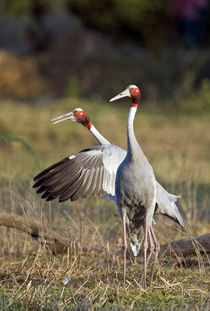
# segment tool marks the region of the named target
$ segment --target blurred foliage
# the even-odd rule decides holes
[[[171,32],[173,25],[168,14],[168,1],[166,0],[111,0],[104,1],[90,0],[67,0],[69,9],[74,12],[80,15],[83,21],[90,26],[100,29],[115,35],[126,35],[131,39],[135,38],[139,42],[143,43],[149,46],[155,46],[162,43],[170,37]]]
[[[20,16],[27,15],[29,16],[33,14],[34,6],[38,7],[38,6],[46,10],[50,10],[51,8],[51,0],[17,0],[19,1],[13,0],[3,0],[1,5],[3,9],[4,13],[11,15]]]
[[[82,92],[80,86],[78,79],[75,77],[70,77],[67,81],[64,91],[64,94],[67,96],[80,97]]]
[[[13,0],[9,0],[5,1],[3,0],[3,4],[4,12],[8,14],[15,15],[29,15],[31,11],[31,3],[33,3],[29,0],[21,0],[17,1]]]
[[[39,161],[38,161],[36,153],[31,145],[26,141],[22,138],[14,136],[9,135],[5,133],[6,134],[0,134],[0,147],[7,146],[7,147],[11,145],[14,142],[20,143],[25,149],[26,150],[31,154],[34,160],[35,166],[35,167],[39,169],[40,167]]]
[[[178,104],[179,110],[183,112],[191,113],[195,112],[196,113],[203,113],[210,112],[210,80],[208,79],[203,79],[200,86],[198,90],[194,92],[190,92],[192,93],[186,97],[183,96],[179,99]]]
[[[201,100],[203,104],[203,108],[206,110],[210,111],[210,80],[208,79],[204,79],[202,82],[201,86],[197,93],[197,95]]]
[[[65,11],[73,12],[80,16],[84,23],[97,29],[99,29],[114,35],[126,36],[148,46],[154,47],[163,43],[170,37],[173,24],[168,13],[168,0],[108,0],[104,1],[92,0],[66,0],[59,4],[59,0],[7,0],[3,0],[3,4],[1,4],[4,14],[20,16],[24,15],[31,16],[42,14],[49,11],[53,8],[57,8],[57,6],[63,7]]]
[[[103,1],[93,0],[20,0],[1,0],[0,8],[4,14],[36,16],[43,14],[52,10],[56,13],[60,11],[64,14],[68,13],[68,12],[77,14],[85,24],[96,29],[98,29],[115,36],[132,39],[144,46],[149,47],[154,49],[163,45],[168,42],[176,41],[177,24],[176,15],[174,11],[172,1],[164,0],[105,0]],[[210,9],[205,14],[205,33],[203,38],[201,44],[208,45],[209,41],[208,31],[210,28],[209,18],[206,16],[210,14]]]
[[[172,110],[173,108],[185,111],[198,111],[203,112],[210,111],[209,84],[209,51],[200,52],[178,49],[182,46],[176,36],[176,21],[172,16],[171,1],[163,0],[106,0],[102,1],[92,0],[2,0],[0,6],[4,13],[18,16],[27,15],[32,21],[31,25],[28,25],[25,36],[35,52],[51,49],[51,39],[50,34],[41,23],[44,16],[52,10],[57,13],[56,8],[63,7],[63,14],[73,12],[79,16],[85,24],[110,34],[116,38],[115,43],[124,41],[125,38],[134,39],[137,44],[147,48],[136,50],[136,57],[141,60],[135,64],[135,68],[130,65],[132,59],[121,53],[121,46],[116,48],[121,54],[116,61],[113,58],[111,75],[107,65],[103,59],[103,50],[101,59],[93,59],[95,55],[90,57],[84,47],[85,66],[82,68],[78,65],[75,71],[72,69],[77,55],[72,56],[76,49],[75,37],[64,45],[61,53],[59,49],[51,63],[45,65],[43,61],[34,63],[24,59],[24,65],[15,58],[12,64],[13,70],[9,76],[12,57],[2,59],[2,80],[0,84],[8,86],[0,88],[0,91],[5,97],[4,89],[8,90],[6,96],[29,97],[54,92],[55,86],[59,90],[59,94],[76,97],[87,96],[96,92],[106,99],[108,94],[122,85],[129,80],[134,80],[144,87],[146,102],[152,105],[160,105],[165,109],[164,102],[167,102],[167,108]],[[85,42],[85,35],[79,32],[78,41],[83,46],[88,46],[88,38]],[[52,65],[57,75],[52,74],[51,69]],[[86,80],[91,87],[85,89]],[[205,27],[210,27],[208,18]],[[148,46],[153,53],[147,53]],[[114,44],[110,52],[115,52]],[[208,39],[206,35],[205,41],[208,46]],[[62,62],[54,61],[61,58]],[[29,77],[25,83],[25,76]],[[107,51],[105,57],[109,58]],[[46,76],[41,74],[47,72]],[[145,57],[138,57],[145,54]],[[101,45],[98,50],[102,50]]]

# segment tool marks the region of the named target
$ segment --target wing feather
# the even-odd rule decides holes
[[[93,147],[83,150],[77,154],[71,155],[52,165],[34,177],[35,183],[33,187],[37,189],[37,193],[41,193],[43,198],[49,201],[58,198],[60,202],[68,199],[73,200],[94,196],[98,196],[102,195],[108,199],[115,200],[115,178],[117,170],[120,164],[124,159],[126,155],[126,151],[114,145],[108,144]],[[175,203],[179,197],[169,193],[156,181],[157,193],[157,201],[155,214],[161,214],[171,218],[178,223],[181,227],[185,228],[185,226],[181,215]]]
[[[57,198],[61,201],[64,201],[68,199],[72,200],[76,200],[80,198],[84,198],[93,196],[108,195],[115,196],[115,177],[118,166],[124,158],[126,154],[124,150],[114,145],[108,145],[98,146],[83,150],[77,154],[69,156],[45,169],[34,178],[35,183],[33,187],[37,189],[37,193],[41,193],[43,198],[50,200]],[[123,150],[122,156],[120,150]]]

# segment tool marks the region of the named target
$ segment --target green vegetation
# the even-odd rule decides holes
[[[17,1],[13,0],[2,0],[1,8],[5,14],[13,15],[18,16],[27,16],[25,15],[31,16],[32,14],[33,7],[37,4],[44,9],[50,10],[52,1],[48,0],[21,0]]]
[[[135,39],[145,46],[154,47],[159,46],[169,40],[173,30],[174,25],[174,21],[170,20],[169,11],[169,2],[165,0],[158,1],[154,0],[130,0],[132,1],[125,0],[121,1],[117,0],[100,1],[94,0],[69,0],[68,2],[71,10],[79,15],[85,23],[91,26],[105,31],[113,35],[127,36],[131,39]]]
[[[176,13],[174,10],[172,1],[162,0],[108,0],[104,1],[92,0],[68,0],[64,1],[54,0],[2,0],[1,9],[4,15],[26,16],[30,17],[53,11],[57,14],[58,10],[61,14],[76,13],[83,22],[87,25],[105,32],[112,35],[132,39],[142,46],[151,48],[153,50],[169,43],[173,44],[176,39],[177,25]],[[204,35],[199,45],[209,46],[209,21],[208,23],[209,10],[202,18],[206,19]]]
[[[32,179],[40,170],[66,156],[89,146],[95,145],[96,141],[86,129],[78,124],[68,121],[55,125],[50,125],[50,120],[79,106],[87,111],[98,129],[113,143],[126,147],[126,124],[128,105],[110,104],[95,100],[86,101],[80,98],[70,97],[47,104],[1,101],[0,130],[1,135],[0,148],[0,189],[1,213],[13,213],[27,216],[39,223],[46,223],[60,234],[93,246],[106,247],[110,254],[105,253],[97,254],[92,251],[85,253],[76,250],[71,244],[68,256],[54,256],[25,234],[4,227],[0,227],[0,309],[5,310],[153,310],[208,310],[209,271],[206,255],[194,257],[195,261],[190,267],[187,263],[177,264],[176,259],[160,258],[152,287],[144,290],[138,283],[142,265],[142,257],[135,262],[132,257],[128,258],[127,284],[123,288],[122,275],[123,260],[121,256],[112,255],[114,251],[121,249],[121,222],[115,205],[102,198],[96,198],[78,202],[50,203],[42,202],[32,188]],[[169,191],[182,194],[180,205],[186,216],[186,223],[189,229],[189,234],[182,233],[171,223],[167,227],[161,218],[155,228],[161,244],[184,237],[204,234],[210,231],[208,219],[200,220],[198,215],[208,211],[210,178],[209,169],[209,114],[191,114],[165,113],[161,110],[145,108],[143,97],[135,122],[136,135],[143,149],[154,168],[156,175]],[[64,285],[62,279],[69,278],[68,284]],[[34,158],[39,162],[41,167],[37,168]]]

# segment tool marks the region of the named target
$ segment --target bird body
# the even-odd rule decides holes
[[[142,150],[135,137],[133,125],[134,119],[140,99],[140,89],[134,85],[130,85],[121,93],[110,100],[113,101],[126,96],[131,97],[132,102],[129,113],[127,125],[127,153],[125,158],[118,168],[115,183],[115,192],[117,205],[122,218],[123,228],[124,254],[124,285],[125,283],[126,259],[126,250],[127,246],[126,235],[126,230],[130,241],[130,245],[135,257],[138,255],[143,240],[144,256],[144,267],[142,276],[144,276],[145,286],[146,284],[147,258],[148,238],[148,233],[157,247],[155,247],[155,258],[150,283],[153,277],[154,269],[159,251],[159,244],[152,228],[152,222],[156,204],[156,182],[153,170],[151,166],[148,162]]]
[[[116,179],[115,184],[115,191],[116,199],[117,203],[121,206],[128,205],[132,208],[136,206],[141,206],[143,207],[148,205],[151,200],[149,193],[150,192],[156,193],[156,188],[154,175],[151,169],[145,170],[145,167],[142,166],[142,173],[140,173],[140,167],[138,166],[138,162],[133,163],[128,161],[126,157],[125,159],[120,165],[117,171]],[[151,190],[148,193],[147,189]],[[156,199],[155,202],[156,204]]]
[[[151,247],[155,247],[155,256],[154,265],[157,258],[159,248],[159,244],[155,236],[152,226],[153,214],[161,214],[169,217],[178,223],[181,227],[185,228],[181,215],[175,203],[179,197],[169,193],[156,181],[153,170],[136,139],[133,127],[133,123],[140,97],[140,90],[135,86],[130,86],[124,91],[115,97],[110,101],[126,96],[132,97],[132,103],[129,114],[127,126],[127,152],[123,149],[110,143],[107,139],[103,137],[93,125],[85,111],[80,108],[52,120],[56,123],[69,119],[82,124],[93,134],[101,145],[83,150],[77,154],[74,154],[56,163],[43,171],[34,178],[35,183],[33,187],[38,188],[37,192],[42,193],[42,197],[49,201],[58,198],[60,202],[69,199],[73,201],[82,198],[102,195],[107,198],[116,202],[123,221],[124,245],[126,251],[126,228],[129,237],[132,250],[135,256],[138,255],[142,241],[144,240],[144,273],[146,276],[146,269],[147,233],[149,233]]]
[[[78,153],[65,158],[65,170],[63,170],[63,160],[56,163],[43,171],[34,178],[35,181],[34,188],[38,188],[37,192],[42,193],[42,197],[49,201],[58,198],[60,202],[68,199],[72,200],[78,198],[76,195],[67,197],[60,197],[66,188],[74,184],[74,172],[80,171],[80,179],[84,178],[84,172],[86,172],[90,183],[85,186],[89,188],[80,192],[80,198],[84,198],[101,195],[106,198],[115,202],[116,202],[115,191],[115,177],[119,166],[125,158],[127,154],[127,151],[118,146],[112,144],[95,128],[86,112],[80,108],[73,109],[73,111],[52,119],[55,124],[67,120],[73,121],[83,125],[91,132],[101,145],[102,146],[96,146],[83,150]],[[183,228],[185,227],[182,217],[176,205],[176,201],[181,196],[173,195],[168,192],[156,181],[157,200],[156,204],[155,215],[162,214],[172,219],[176,222]],[[93,188],[94,184],[92,179],[95,179],[96,168],[103,171],[99,186],[95,191]],[[84,167],[87,166],[87,162],[89,162],[88,170]],[[145,156],[145,160],[149,165],[149,163]],[[99,163],[103,163],[104,164],[99,167]],[[81,188],[85,188],[84,182]],[[142,184],[139,181],[139,186]]]
[[[127,153],[125,158],[118,168],[115,183],[115,192],[117,204],[120,211],[121,216],[125,217],[125,221],[128,234],[130,238],[130,244],[135,256],[137,256],[139,251],[142,240],[142,235],[141,228],[146,220],[146,226],[149,228],[152,222],[156,203],[156,182],[153,170],[136,139],[134,132],[133,125],[134,118],[135,116],[140,98],[140,92],[138,88],[132,85],[127,88],[124,92],[127,97],[127,90],[129,90],[128,96],[132,96],[132,104],[129,113],[127,127]],[[121,98],[123,93],[121,93],[119,98]],[[116,96],[114,100],[119,99]]]
[[[149,188],[150,184],[156,188],[154,175],[152,167],[149,164],[144,154],[135,137],[130,134],[134,135],[132,127],[129,123],[132,123],[136,108],[131,107],[128,122],[128,150],[124,159],[119,166],[117,170],[115,185],[115,193],[117,202],[121,207],[127,203],[128,205],[135,206],[139,204],[143,207],[149,198],[145,189]],[[151,180],[148,180],[147,176],[151,176]]]
[[[155,179],[152,171],[148,168],[148,175],[144,169],[144,174],[139,174],[139,171],[138,163],[133,164],[128,162],[126,158],[119,167],[117,172],[115,186],[115,192],[117,205],[120,212],[121,217],[125,216],[126,227],[130,240],[130,245],[135,257],[138,255],[142,241],[142,227],[144,223],[144,218],[147,214],[148,222],[148,226],[151,225],[155,208],[156,200],[156,190]],[[136,172],[138,172],[138,176],[137,177]],[[148,176],[150,176],[149,181]]]

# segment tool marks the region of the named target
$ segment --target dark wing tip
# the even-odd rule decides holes
[[[38,174],[32,179],[35,181],[37,181],[41,179],[42,178],[51,171],[55,169],[64,163],[68,161],[69,161],[69,157],[65,157],[65,158],[59,161],[45,169]]]
[[[76,200],[88,197],[103,195],[103,181],[104,171],[103,156],[100,148],[97,146],[82,150],[81,152],[70,157],[65,158],[49,167],[41,172],[33,178],[35,182],[33,186],[37,192],[42,194],[41,198],[45,199],[48,202],[57,198],[59,202],[63,202],[67,200],[75,201]],[[93,154],[90,153],[94,150]]]

